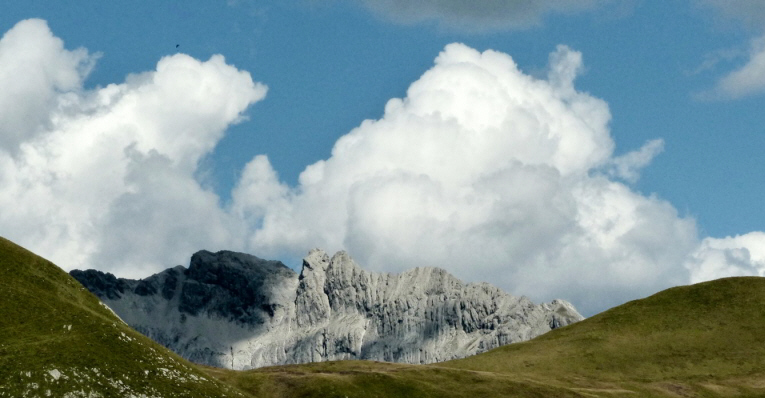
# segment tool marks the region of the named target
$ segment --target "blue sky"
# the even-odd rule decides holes
[[[546,80],[550,55],[561,44],[582,55],[583,67],[574,84],[577,91],[605,102],[610,118],[607,131],[616,148],[586,174],[604,174],[639,197],[659,201],[675,209],[669,230],[682,229],[684,254],[673,254],[644,267],[639,276],[626,272],[597,298],[587,296],[600,282],[584,280],[567,287],[563,280],[577,273],[576,268],[561,274],[559,282],[535,289],[541,277],[521,277],[526,273],[546,274],[559,269],[528,258],[549,250],[565,251],[565,246],[540,246],[534,254],[503,253],[498,260],[478,260],[479,265],[444,265],[444,258],[470,258],[467,248],[421,264],[440,265],[466,279],[491,281],[515,293],[547,300],[561,295],[591,313],[670,285],[732,274],[759,274],[765,266],[759,256],[765,242],[753,235],[738,240],[734,237],[765,229],[765,214],[761,210],[763,186],[758,176],[765,170],[765,112],[765,65],[757,64],[758,42],[763,34],[765,11],[754,1],[581,1],[575,10],[558,10],[552,1],[548,12],[536,12],[481,1],[474,16],[460,9],[462,2],[446,0],[423,2],[430,5],[401,13],[399,2],[334,1],[320,2],[297,0],[280,2],[244,1],[155,1],[136,6],[128,3],[17,1],[4,5],[0,18],[0,32],[8,32],[22,20],[41,18],[68,51],[87,48],[93,68],[76,88],[54,89],[56,95],[70,91],[84,97],[111,84],[123,84],[127,75],[156,70],[160,59],[180,52],[202,62],[219,53],[225,57],[225,63],[269,88],[264,98],[249,97],[240,110],[247,120],[225,119],[225,135],[216,136],[208,147],[192,157],[196,166],[190,171],[196,191],[213,195],[223,218],[241,216],[232,190],[241,182],[246,166],[258,155],[267,155],[269,167],[278,175],[275,185],[288,189],[290,221],[268,233],[264,225],[280,205],[275,202],[257,203],[269,209],[250,210],[248,227],[218,220],[212,223],[227,232],[189,234],[185,244],[176,244],[172,230],[157,242],[173,242],[173,249],[148,248],[149,255],[118,261],[117,255],[144,249],[147,244],[84,243],[89,235],[124,236],[158,230],[151,224],[116,222],[122,213],[114,206],[89,219],[29,211],[29,228],[15,228],[25,217],[0,217],[0,233],[47,255],[65,268],[94,267],[129,276],[140,276],[186,260],[194,249],[232,249],[280,259],[296,267],[309,245],[348,250],[361,264],[374,269],[396,271],[424,261],[398,244],[386,243],[386,235],[370,235],[366,244],[357,241],[349,221],[338,221],[348,230],[339,235],[315,228],[290,244],[266,242],[269,235],[278,240],[279,231],[315,218],[307,209],[312,199],[293,199],[310,190],[297,179],[307,166],[331,158],[335,142],[368,119],[382,119],[389,99],[406,97],[408,87],[430,69],[447,44],[457,42],[480,52],[492,50],[509,55],[525,76]],[[613,174],[613,160],[655,139],[663,139],[663,152],[649,156],[637,179]],[[48,215],[64,226],[65,233],[39,233],[39,227]],[[748,67],[750,80],[724,90],[722,81]],[[641,258],[651,258],[653,246],[642,244],[619,249],[626,252],[644,251]],[[20,156],[11,146],[5,148],[21,176]],[[8,203],[20,200],[22,190],[5,189]],[[506,276],[497,277],[505,263],[521,264]],[[513,241],[512,229],[497,233],[505,243]],[[120,195],[139,191],[127,191],[109,196],[108,203],[120,203]],[[155,210],[175,202],[158,199]],[[206,227],[201,226],[184,224],[185,231]],[[635,288],[622,293],[635,276]],[[105,224],[87,233],[72,232]],[[679,269],[691,270],[691,276],[678,274]],[[603,254],[604,263],[615,257]],[[651,225],[663,223],[648,217]]]

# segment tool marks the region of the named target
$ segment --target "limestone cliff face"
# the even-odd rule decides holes
[[[537,306],[524,297],[514,297],[486,283],[466,284],[439,268],[416,268],[400,274],[377,273],[364,271],[343,251],[331,257],[321,250],[312,250],[304,260],[300,276],[279,262],[263,260],[249,255],[224,251],[216,253],[201,251],[195,254],[188,269],[179,266],[139,281],[121,279],[93,270],[71,273],[133,327],[190,360],[214,366],[243,369],[272,365],[346,359],[364,359],[411,363],[430,363],[468,356],[505,344],[531,339],[550,330],[583,319],[572,305],[560,299]]]

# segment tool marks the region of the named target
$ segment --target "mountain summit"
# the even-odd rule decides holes
[[[339,252],[330,258],[323,250],[314,249],[305,258],[299,275],[280,262],[264,260],[247,254],[224,251],[216,253],[201,251],[194,254],[188,268],[178,266],[141,280],[120,279],[96,270],[72,271],[71,275],[97,296],[131,326],[190,360],[209,365],[234,369],[245,369],[274,365],[348,359],[362,359],[409,363],[431,363],[468,356],[510,343],[528,340],[551,330],[584,319],[570,303],[558,299],[538,306],[525,297],[516,297],[486,283],[464,283],[440,268],[417,268],[398,274],[368,272],[359,267],[346,252]]]

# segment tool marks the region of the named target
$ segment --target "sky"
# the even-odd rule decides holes
[[[0,234],[55,262],[65,270],[93,268],[136,279],[181,264],[197,250],[237,250],[281,261],[297,270],[309,249],[346,250],[366,270],[397,272],[418,266],[439,266],[466,281],[487,282],[537,301],[568,299],[586,316],[672,286],[737,275],[765,275],[765,216],[763,211],[765,153],[765,3],[755,0],[584,0],[568,1],[426,0],[414,3],[397,0],[149,1],[138,6],[121,2],[11,0],[0,15]]]

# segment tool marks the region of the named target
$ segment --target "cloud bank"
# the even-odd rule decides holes
[[[199,180],[200,160],[213,149],[229,125],[242,121],[244,110],[265,97],[267,88],[217,55],[203,62],[181,54],[162,58],[154,71],[127,76],[125,82],[85,91],[82,84],[95,59],[83,49],[69,52],[41,20],[21,21],[0,40],[0,86],[13,87],[13,96],[0,91],[2,137],[0,152],[0,232],[68,269],[92,267],[135,278],[185,261],[197,249],[247,251],[266,258],[298,258],[314,247],[349,251],[364,267],[394,272],[417,266],[438,266],[470,281],[488,281],[511,292],[542,300],[559,297],[571,300],[585,313],[590,314],[673,285],[730,275],[762,274],[765,269],[765,234],[755,232],[738,237],[700,240],[693,218],[680,217],[671,204],[655,196],[644,196],[628,186],[663,148],[661,140],[649,141],[644,147],[616,158],[609,128],[610,112],[605,102],[575,88],[574,81],[582,66],[582,54],[560,45],[550,56],[547,78],[541,80],[522,73],[509,55],[492,51],[479,52],[461,44],[449,44],[422,77],[410,86],[405,98],[390,99],[380,120],[367,120],[337,140],[330,157],[306,167],[296,187],[285,185],[264,155],[255,156],[245,167],[228,203],[222,204],[218,195]],[[32,79],[19,79],[21,71],[33,71]]]
[[[515,1],[493,0],[468,1],[462,0],[424,0],[415,2],[403,0],[361,0],[361,3],[378,14],[391,20],[402,23],[436,22],[441,26],[446,28],[477,32],[495,30],[521,29],[539,25],[545,15],[555,13],[570,13],[593,8],[597,5],[606,2],[602,0],[547,0],[539,1],[527,0]]]

